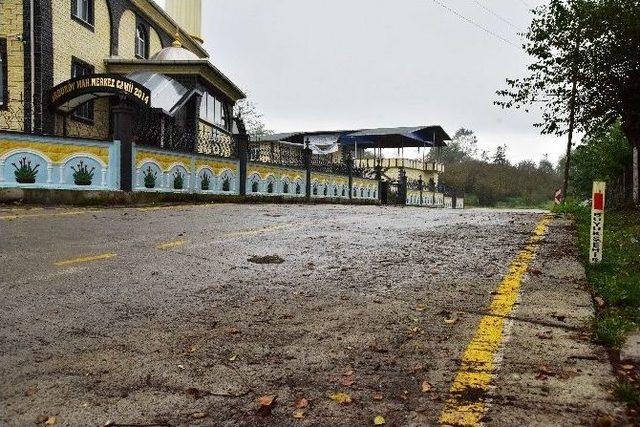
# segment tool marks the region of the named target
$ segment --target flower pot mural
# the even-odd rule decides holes
[[[157,175],[157,172],[152,171],[151,167],[149,166],[146,171],[143,171],[144,181],[144,187],[150,189],[155,188]]]
[[[183,189],[184,183],[184,178],[182,173],[181,172],[177,172],[175,173],[174,174],[174,181],[173,183],[174,189],[180,190]]]
[[[35,167],[32,167],[31,161],[27,161],[26,157],[23,157],[19,162],[19,166],[12,162],[13,167],[17,170],[14,171],[17,183],[32,184],[36,182],[36,177],[38,172],[39,164],[35,165]]]
[[[226,192],[230,191],[231,187],[230,179],[227,177],[225,177],[222,183],[222,191]],[[257,192],[257,189],[256,190]]]
[[[201,190],[204,191],[208,191],[210,188],[210,181],[209,174],[205,173],[201,176]]]
[[[74,183],[80,186],[87,186],[91,185],[94,176],[95,166],[90,171],[87,165],[85,165],[83,161],[80,161],[76,168],[72,166]]]

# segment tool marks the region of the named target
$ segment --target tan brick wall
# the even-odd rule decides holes
[[[127,10],[123,14],[120,21],[119,32],[119,36],[118,57],[127,59],[131,59],[135,58],[135,45],[136,23],[136,19],[135,15],[131,10]]]
[[[162,45],[161,40],[159,36],[156,31],[152,28],[150,28],[150,32],[149,36],[150,44],[149,57],[151,57],[162,49]]]
[[[20,131],[24,130],[24,98],[25,94],[24,87],[24,45],[22,41],[16,39],[15,35],[23,35],[23,5],[22,0],[0,0],[0,34],[5,35],[10,35],[7,38],[7,79],[9,103],[6,111],[0,110],[0,128],[9,130]]]
[[[71,64],[73,56],[94,66],[96,74],[105,72],[104,59],[110,56],[110,33],[111,23],[106,0],[95,0],[95,7],[94,32],[71,18],[71,2],[67,0],[52,0],[53,28],[54,86],[71,78]],[[70,136],[83,136],[95,138],[108,138],[109,128],[108,99],[95,100],[94,119],[94,125],[83,124],[70,120],[69,131]]]

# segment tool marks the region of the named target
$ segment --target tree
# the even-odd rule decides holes
[[[495,164],[502,165],[507,165],[508,161],[506,155],[506,145],[502,145],[497,147],[494,154],[492,158],[492,162]]]
[[[234,108],[234,115],[243,119],[247,132],[252,137],[257,138],[275,133],[271,130],[267,129],[263,119],[263,115],[258,109],[254,102],[248,99],[244,99],[237,102]]]
[[[534,9],[534,17],[526,34],[525,51],[534,59],[528,68],[530,74],[522,79],[507,79],[508,89],[497,92],[502,98],[496,103],[504,108],[527,108],[537,104],[542,110],[542,122],[536,125],[545,134],[563,134],[568,132],[572,110],[574,115],[576,129],[590,135],[609,126],[619,119],[628,141],[635,149],[640,149],[640,0],[552,0],[547,4]],[[634,180],[638,183],[638,171],[636,166]],[[570,156],[564,161],[570,167]]]
[[[548,154],[544,154],[544,155],[543,159],[539,161],[538,168],[539,170],[545,173],[549,173],[550,174],[555,173],[555,170],[553,164],[549,161],[549,157]]]
[[[477,137],[472,130],[461,128],[456,131],[456,132],[447,146],[441,148],[438,156],[438,152],[433,150],[429,153],[428,158],[431,161],[439,161],[446,164],[458,163],[464,160],[469,160],[473,158],[477,155]]]

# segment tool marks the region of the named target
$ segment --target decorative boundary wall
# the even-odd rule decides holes
[[[28,134],[15,134],[1,132],[0,137],[0,187],[40,188],[84,190],[120,189],[120,143],[116,141],[109,142],[37,136]]]
[[[378,189],[378,181],[369,179],[361,178],[353,178],[353,198],[358,199],[371,199],[376,200],[379,198]]]
[[[226,194],[235,195],[239,194],[239,165],[237,160],[213,158],[206,156],[178,153],[136,146],[134,144],[132,157],[134,165],[132,181],[134,191],[188,193],[215,194]]]
[[[306,171],[298,169],[282,167],[266,164],[249,162],[247,165],[247,178],[246,191],[247,195],[276,196],[306,197],[305,187],[306,183]]]
[[[349,180],[348,176],[329,174],[325,173],[311,172],[311,198],[334,198],[349,199]],[[355,184],[355,178],[354,180],[354,186]]]

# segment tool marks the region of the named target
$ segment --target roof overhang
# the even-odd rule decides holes
[[[234,102],[246,98],[246,95],[226,76],[206,59],[198,60],[135,60],[127,59],[107,58],[104,62],[109,73],[126,74],[137,72],[149,72],[160,73],[170,75],[196,75],[200,77],[208,83],[219,90]]]

